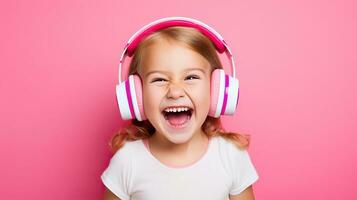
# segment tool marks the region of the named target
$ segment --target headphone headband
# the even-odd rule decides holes
[[[137,31],[128,41],[125,47],[120,59],[119,70],[119,85],[121,82],[121,68],[126,56],[130,57],[134,54],[135,50],[141,41],[146,37],[152,33],[158,30],[168,27],[175,26],[179,26],[190,27],[195,28],[210,39],[219,53],[225,52],[227,56],[230,60],[232,71],[232,76],[235,77],[235,65],[234,61],[233,56],[228,46],[221,35],[212,28],[206,24],[200,21],[191,18],[181,17],[168,17],[166,18],[162,18],[154,21],[146,25]]]

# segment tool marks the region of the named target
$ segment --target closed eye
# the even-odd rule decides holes
[[[186,77],[186,80],[191,80],[198,79],[200,78],[196,75],[190,75]]]
[[[156,82],[162,82],[167,81],[165,79],[161,78],[156,78],[152,80],[151,83]]]

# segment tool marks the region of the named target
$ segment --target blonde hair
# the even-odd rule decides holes
[[[143,59],[143,54],[146,48],[155,43],[166,38],[166,41],[173,41],[182,43],[190,49],[200,54],[209,62],[212,69],[223,68],[214,45],[209,39],[196,29],[187,27],[173,26],[156,31],[142,40],[136,49],[130,64],[129,74],[135,74]],[[130,123],[115,134],[111,139],[109,143],[110,148],[113,154],[124,145],[126,141],[133,141],[148,138],[155,133],[155,129],[148,120],[143,121],[139,121],[133,118]],[[231,132],[228,132],[223,129],[220,118],[215,118],[208,116],[202,126],[202,129],[209,138],[211,137],[220,136],[227,139],[235,144],[238,148],[243,149],[248,148],[250,140],[250,135]]]

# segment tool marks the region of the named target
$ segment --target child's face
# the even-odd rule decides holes
[[[143,58],[142,65],[137,69],[143,83],[143,101],[145,114],[151,124],[155,127],[157,136],[166,142],[178,144],[188,142],[194,135],[203,133],[201,127],[205,120],[208,114],[210,101],[210,84],[211,68],[209,63],[204,57],[185,46],[176,42],[169,42],[165,40],[161,42],[157,42],[146,49]],[[163,110],[169,107],[176,107],[178,106],[191,108],[191,112],[179,112],[169,114]]]

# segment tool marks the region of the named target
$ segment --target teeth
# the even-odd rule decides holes
[[[189,110],[189,108],[187,107],[181,107],[177,108],[167,108],[163,111],[168,112],[180,112]]]

